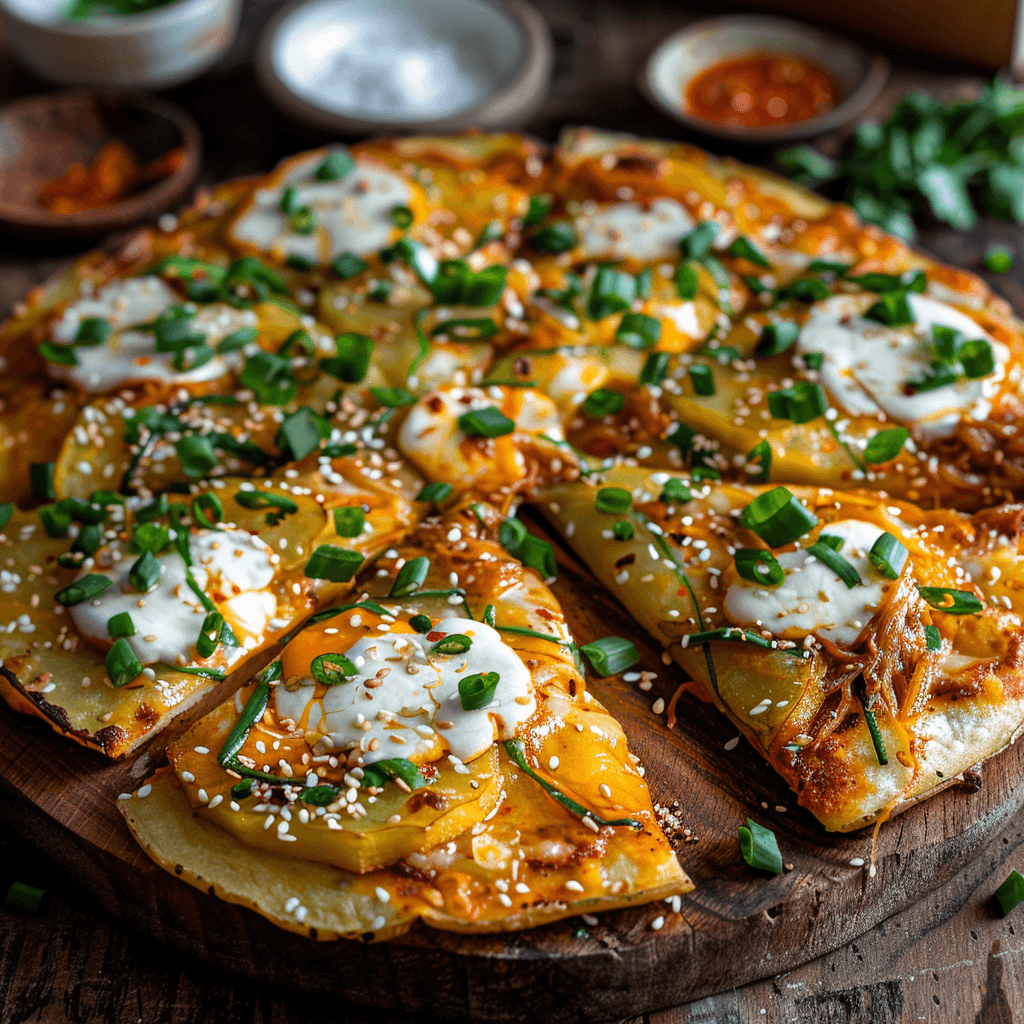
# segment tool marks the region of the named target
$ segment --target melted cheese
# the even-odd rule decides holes
[[[867,559],[868,551],[884,530],[859,520],[846,520],[825,526],[822,535],[843,537],[844,543],[840,553],[859,573],[863,584],[849,588],[825,565],[804,549],[780,554],[777,559],[786,575],[785,582],[776,587],[766,587],[739,578],[728,589],[724,603],[725,613],[733,624],[767,630],[781,639],[799,639],[814,633],[837,644],[852,647],[871,621],[880,606],[888,582]]]
[[[312,174],[325,157],[321,152],[310,159],[299,163],[282,178],[278,187],[256,190],[252,204],[234,224],[232,230],[235,240],[249,244],[280,259],[293,255],[324,264],[344,252],[362,256],[377,252],[392,243],[399,233],[387,214],[395,207],[408,205],[412,197],[410,186],[399,174],[370,164],[357,163],[355,170],[346,177],[336,181],[316,181]],[[317,226],[308,236],[289,230],[289,218],[281,209],[283,189],[290,186],[296,188],[296,204],[312,209]]]
[[[679,244],[683,236],[693,229],[695,222],[686,209],[674,199],[661,198],[653,201],[648,210],[636,202],[623,202],[604,207],[592,214],[579,218],[576,223],[580,232],[582,253],[586,258],[601,259],[620,259],[628,257],[645,261],[667,258],[679,255]]]
[[[307,678],[294,687],[279,686],[274,690],[278,715],[301,724],[315,753],[359,751],[364,764],[397,757],[421,761],[436,754],[438,745],[467,762],[486,752],[496,739],[510,739],[536,709],[530,674],[516,653],[493,628],[472,619],[443,619],[435,629],[448,634],[461,633],[472,638],[472,646],[465,654],[449,655],[434,653],[435,643],[422,634],[394,630],[362,637],[344,652],[360,672],[348,682],[330,687],[319,699],[314,681]],[[464,710],[458,690],[459,680],[473,674],[495,672],[500,676],[492,701],[482,710]]]
[[[69,382],[89,393],[107,392],[132,381],[155,380],[171,383],[201,382],[218,378],[228,373],[228,364],[218,356],[203,365],[182,373],[173,367],[174,353],[157,353],[153,332],[132,330],[134,326],[149,322],[169,307],[178,303],[178,297],[160,277],[148,276],[109,283],[94,297],[80,299],[68,306],[52,328],[51,340],[58,345],[73,344],[82,319],[99,318],[111,323],[112,333],[103,345],[74,348],[78,366],[47,363],[50,376]],[[240,327],[257,326],[254,312],[236,309],[226,304],[217,303],[199,307],[193,322],[193,333],[205,336],[211,346]]]
[[[399,448],[429,479],[446,481],[463,488],[488,480],[511,482],[523,477],[527,470],[525,458],[516,445],[516,438],[522,434],[543,435],[555,441],[565,440],[562,425],[556,406],[547,396],[533,389],[467,388],[454,387],[435,392],[412,407],[399,432]],[[516,424],[515,433],[493,438],[488,446],[482,447],[466,435],[459,424],[459,418],[466,412],[495,406]]]
[[[872,295],[836,295],[813,305],[797,342],[800,353],[823,352],[820,380],[834,398],[852,415],[884,415],[911,428],[926,439],[949,436],[963,416],[984,420],[991,410],[992,399],[1004,377],[1010,350],[986,334],[972,318],[944,303],[912,293],[907,296],[916,321],[912,326],[890,328],[866,319],[862,315],[877,299]],[[908,380],[920,377],[928,365],[927,345],[932,325],[948,326],[962,332],[966,340],[984,338],[992,346],[996,370],[985,378],[959,381],[949,385],[909,395],[903,391]]]
[[[95,566],[87,571],[110,577],[114,585],[98,597],[68,608],[72,621],[81,634],[103,648],[111,645],[108,626],[110,617],[126,611],[132,616],[136,634],[127,640],[143,665],[160,662],[171,665],[187,663],[195,658],[195,646],[206,612],[186,580],[186,566],[176,551],[170,550],[159,556],[160,581],[144,595],[133,588],[129,573],[138,556],[110,545],[95,555]],[[276,613],[277,601],[266,589],[275,577],[271,551],[260,539],[240,530],[199,530],[189,538],[194,565],[191,573],[198,586],[212,599],[243,643],[248,639],[260,642],[271,617]],[[242,648],[223,648],[229,664],[241,656]]]

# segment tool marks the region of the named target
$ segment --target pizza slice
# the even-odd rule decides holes
[[[729,717],[798,795],[798,800],[830,830],[855,830],[934,792],[1014,739],[1024,721],[1024,632],[1022,628],[1020,507],[987,510],[972,517],[951,510],[928,511],[880,495],[827,489],[698,484],[670,473],[623,467],[547,491],[539,507],[594,573],[692,678],[704,696]]]
[[[39,716],[61,734],[116,758],[128,752],[261,651],[274,645],[315,609],[347,592],[358,567],[402,538],[426,507],[413,501],[422,483],[400,460],[384,458],[373,446],[323,451],[257,482],[228,477],[191,485],[187,494],[162,494],[150,503],[99,490],[85,500],[73,496],[26,513],[5,505],[0,543],[5,551],[0,600],[6,630],[0,636],[0,693],[13,708]]]
[[[119,805],[133,833],[156,863],[203,890],[253,909],[281,927],[317,938],[387,939],[406,931],[417,918],[439,929],[482,932],[517,930],[570,916],[665,898],[692,889],[656,820],[649,792],[620,727],[586,690],[563,615],[547,586],[484,534],[498,523],[497,511],[481,506],[427,522],[410,541],[382,559],[355,602],[320,612],[262,675],[167,748],[170,764]]]

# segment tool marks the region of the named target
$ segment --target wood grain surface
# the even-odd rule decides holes
[[[650,692],[595,690],[625,722],[634,748],[652,768],[651,785],[660,801],[672,799],[667,780],[682,779],[687,799],[683,818],[698,842],[679,845],[681,859],[700,886],[675,917],[662,909],[606,915],[587,940],[571,940],[565,928],[544,929],[504,939],[466,969],[466,940],[423,930],[385,960],[374,959],[381,948],[304,943],[303,950],[335,955],[300,965],[316,994],[291,990],[279,932],[241,911],[229,912],[223,933],[209,901],[141,860],[114,820],[84,845],[69,827],[86,820],[98,787],[116,783],[95,757],[54,743],[43,731],[11,730],[12,715],[0,717],[0,748],[19,789],[43,800],[47,774],[65,760],[84,780],[46,801],[65,818],[44,828],[30,808],[5,801],[6,840],[0,835],[0,873],[57,889],[49,912],[39,919],[0,910],[0,1024],[17,1021],[324,1022],[398,1024],[414,1017],[384,1010],[402,1003],[419,1019],[508,1019],[512,1014],[542,1022],[587,1017],[667,1024],[758,1021],[841,1022],[952,1021],[1005,1024],[1024,1003],[1021,948],[1013,921],[996,920],[989,897],[1011,866],[1021,866],[1021,752],[1011,750],[985,766],[979,793],[948,792],[892,822],[882,833],[876,879],[848,862],[870,856],[868,836],[828,838],[744,745],[726,753],[731,730],[693,701],[680,704],[686,716],[674,734],[649,709],[654,698],[670,696],[674,676],[649,649],[644,656],[660,675]],[[552,95],[531,130],[549,140],[566,121],[677,137],[680,129],[640,101],[631,84],[640,60],[659,38],[696,15],[667,2],[547,0],[540,5],[554,27],[558,59]],[[169,93],[201,121],[208,146],[206,181],[261,169],[311,141],[283,122],[257,93],[245,64],[245,48],[274,4],[248,2],[244,34],[226,64],[197,83]],[[792,871],[776,880],[755,879],[736,854],[735,827],[749,813],[775,828]],[[0,312],[67,256],[48,248],[0,241]],[[988,225],[967,236],[932,229],[924,243],[941,257],[976,269],[987,238],[1024,242],[1011,225]],[[927,87],[945,94],[978,88],[980,78],[937,68],[903,67],[878,105],[878,115],[909,87]],[[573,622],[581,638],[630,629],[608,597]],[[352,971],[376,1010],[360,1010],[338,995],[338,972]],[[14,96],[39,86],[7,64],[0,64],[0,96]],[[594,587],[565,568],[558,595],[568,608]],[[1017,273],[997,286],[1022,311],[1024,288]],[[437,964],[463,964],[456,986],[437,986]],[[587,968],[584,974],[549,954],[568,945]],[[397,967],[406,956],[429,960],[425,973]],[[643,1008],[684,1002],[678,1009],[643,1014]],[[178,944],[178,952],[147,938],[153,933]],[[527,993],[509,972],[518,970],[533,988]],[[650,930],[655,912],[667,918],[663,929]],[[179,893],[160,909],[165,885]],[[255,974],[255,980],[229,975],[223,967]],[[595,978],[609,990],[604,1000],[594,994]],[[110,919],[128,910],[134,925]],[[83,880],[98,896],[82,895]],[[766,153],[736,154],[757,161]]]

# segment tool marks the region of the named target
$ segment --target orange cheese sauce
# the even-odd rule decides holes
[[[840,87],[820,66],[792,55],[755,53],[722,62],[698,74],[685,86],[684,105],[695,116],[718,123],[737,127],[758,128],[789,124],[805,120],[830,110],[841,97]]]

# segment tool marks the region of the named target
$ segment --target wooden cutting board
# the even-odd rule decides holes
[[[682,864],[697,884],[676,915],[666,903],[605,914],[579,938],[580,919],[504,936],[462,936],[417,925],[409,935],[389,943],[317,942],[277,929],[254,913],[212,898],[157,868],[135,844],[114,804],[119,793],[135,789],[163,759],[165,733],[128,761],[113,764],[54,735],[42,724],[0,708],[0,822],[37,845],[109,911],[154,937],[231,971],[276,983],[340,995],[351,1002],[460,1021],[573,1021],[615,1019],[678,1004],[779,973],[839,947],[932,891],[984,850],[1024,801],[1024,744],[1009,748],[970,777],[885,824],[877,842],[877,874],[870,878],[871,834],[828,835],[745,743],[732,744],[736,732],[709,707],[684,694],[678,704],[678,726],[671,732],[650,707],[659,696],[667,702],[680,678],[573,556],[556,545],[560,568],[555,590],[580,643],[611,633],[634,638],[656,680],[647,694],[621,680],[591,681],[594,693],[624,725],[633,750],[641,756],[656,804],[673,808],[685,829],[675,845]],[[739,854],[736,829],[748,815],[776,830],[788,872],[772,878],[748,868]]]

